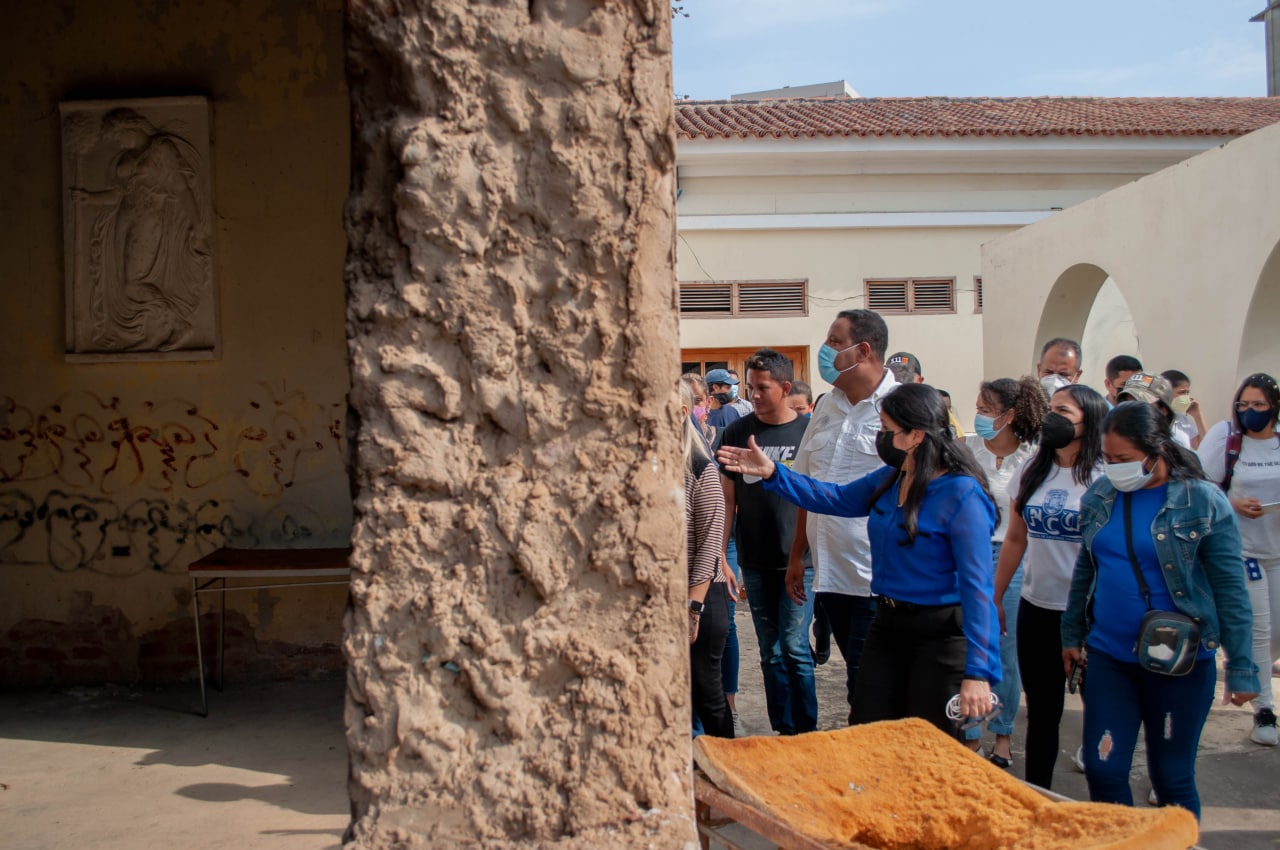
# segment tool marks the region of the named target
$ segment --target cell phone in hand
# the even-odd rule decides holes
[[[1078,660],[1072,663],[1067,682],[1067,689],[1070,694],[1076,694],[1079,689],[1082,679],[1084,669],[1082,664]]]

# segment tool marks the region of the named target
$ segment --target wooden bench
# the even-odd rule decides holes
[[[192,582],[198,673],[200,688],[200,714],[207,717],[208,711],[200,620],[200,594],[218,592],[221,597],[217,661],[219,690],[224,683],[224,659],[226,592],[233,590],[253,590],[348,584],[350,576],[349,559],[352,551],[351,547],[303,549],[234,549],[223,547],[189,564],[188,573]],[[287,580],[267,583],[264,580]],[[228,586],[228,579],[236,582]]]

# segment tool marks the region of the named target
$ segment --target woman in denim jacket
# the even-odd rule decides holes
[[[1221,644],[1227,656],[1227,698],[1238,706],[1257,696],[1259,685],[1251,647],[1251,608],[1241,569],[1240,538],[1234,511],[1219,489],[1205,480],[1195,455],[1173,443],[1166,421],[1152,405],[1129,401],[1116,407],[1104,421],[1102,444],[1107,476],[1093,484],[1081,501],[1082,544],[1061,626],[1065,667],[1087,663],[1083,749],[1091,800],[1133,805],[1129,774],[1139,725],[1145,726],[1149,777],[1160,803],[1184,806],[1199,819],[1200,805],[1193,772],[1199,737],[1212,702],[1216,677],[1214,654]],[[1132,513],[1134,553],[1149,587],[1152,610],[1180,611],[1198,621],[1202,637],[1193,670],[1185,676],[1173,677],[1141,668],[1134,647],[1146,608],[1128,553],[1123,516],[1126,500]]]

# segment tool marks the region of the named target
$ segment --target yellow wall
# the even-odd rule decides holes
[[[0,37],[6,59],[0,78],[0,269],[4,269],[0,318],[0,645],[0,679],[94,678],[92,663],[22,653],[34,642],[62,642],[69,624],[122,617],[127,624],[122,653],[147,635],[190,619],[186,561],[225,542],[243,546],[346,545],[351,525],[347,456],[342,207],[348,190],[348,98],[345,90],[341,2],[137,2],[32,4],[10,10]],[[59,101],[204,94],[211,104],[215,272],[220,302],[221,359],[212,362],[65,363]],[[258,642],[337,643],[344,593],[331,589],[232,596]],[[138,671],[130,658],[115,659],[119,676]],[[50,623],[46,639],[29,632],[36,620]],[[140,672],[164,675],[157,664]]]

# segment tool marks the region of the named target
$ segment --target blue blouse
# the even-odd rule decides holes
[[[1131,500],[1135,556],[1150,590],[1152,610],[1177,611],[1175,603],[1160,569],[1160,563],[1151,529],[1166,500],[1167,485],[1119,494],[1109,520],[1093,537],[1092,552],[1097,565],[1097,584],[1094,596],[1093,625],[1086,642],[1091,651],[1101,651],[1121,662],[1138,663],[1135,645],[1141,622],[1148,609],[1139,588],[1128,554],[1123,515],[1124,500]],[[1212,658],[1215,652],[1202,646],[1198,650],[1197,659],[1202,660]]]
[[[902,508],[897,505],[897,489],[891,486],[873,505],[870,499],[883,482],[897,471],[886,466],[843,486],[817,481],[778,464],[774,475],[763,486],[811,512],[846,517],[867,517],[872,556],[872,593],[901,601],[930,606],[961,605],[962,627],[967,643],[965,676],[1000,682],[999,624],[994,599],[994,578],[991,560],[991,537],[996,525],[996,508],[974,477],[950,473],[934,479],[927,486],[918,515],[916,540],[908,545]]]

